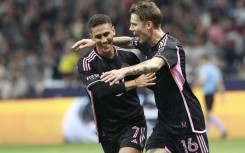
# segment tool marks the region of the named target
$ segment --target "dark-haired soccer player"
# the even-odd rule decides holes
[[[112,45],[113,41],[113,37],[115,34],[115,30],[108,15],[98,14],[91,17],[88,23],[90,31],[91,38],[96,44],[95,48],[90,52],[79,60],[78,65],[78,71],[85,86],[88,94],[92,103],[93,112],[99,138],[99,140],[105,153],[139,153],[143,151],[146,139],[146,123],[143,108],[140,104],[139,98],[137,94],[136,87],[142,87],[155,84],[151,82],[155,80],[154,74],[143,75],[136,78],[136,76],[125,77],[124,79],[117,82],[111,86],[100,79],[101,74],[109,70],[118,69],[139,63],[140,61],[134,53],[125,51],[121,48]]]
[[[120,69],[107,72],[102,75],[102,80],[106,82],[110,82],[111,85],[127,76],[143,74],[155,72],[157,77],[155,86],[153,86],[156,104],[158,109],[158,119],[152,133],[147,142],[146,147],[147,153],[208,153],[209,151],[208,142],[205,125],[204,116],[199,101],[193,93],[186,79],[185,64],[185,53],[180,41],[169,34],[164,32],[161,28],[162,14],[159,8],[155,4],[154,2],[144,1],[140,1],[137,3],[132,5],[129,12],[131,16],[129,29],[138,38],[122,37],[114,40],[114,43],[121,43],[125,46],[133,46],[141,50],[146,55],[148,60],[136,65]],[[87,43],[79,40],[72,48],[86,47]]]

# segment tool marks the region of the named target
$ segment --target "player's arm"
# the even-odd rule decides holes
[[[120,83],[112,85],[111,86],[107,83],[105,83],[101,81],[95,84],[89,88],[91,92],[95,95],[100,98],[107,96],[111,96],[126,92],[127,91],[134,89],[138,87],[144,87],[154,85],[156,84],[153,82],[156,78],[154,73],[153,73],[151,74],[142,75],[137,78],[133,80],[128,81],[124,83]]]
[[[120,37],[114,37],[113,40],[113,44],[120,47],[124,48],[131,49],[135,48],[133,44],[133,39],[132,37],[122,36]],[[95,42],[91,39],[81,39],[81,40],[76,42],[71,48],[73,51],[77,51],[81,49],[84,49],[89,47],[93,47],[95,44]]]
[[[121,84],[115,84],[112,86],[111,86],[107,83],[101,82],[99,82],[93,85],[94,86],[89,87],[89,90],[94,94],[92,95],[96,95],[96,97],[101,98],[105,97],[106,96],[111,96],[116,95],[122,93],[124,93],[126,90],[124,84],[120,83]]]
[[[98,72],[93,70],[92,67],[86,58],[82,58],[78,61],[77,68],[77,69],[82,81],[86,87],[87,88],[94,94],[99,97],[109,96],[112,95],[116,95],[135,88],[138,87],[145,87],[150,85],[154,85],[153,81],[155,80],[155,74],[152,74],[142,75],[135,79],[124,83],[125,82],[119,82],[116,84],[112,86],[111,86],[107,83],[103,82],[100,78],[100,74],[98,74]]]
[[[165,61],[161,58],[157,57],[153,57],[153,58],[140,63],[129,67],[125,67],[124,69],[125,73],[125,76],[133,75],[137,75],[150,73],[154,73],[158,71],[165,63]]]
[[[120,47],[130,49],[134,49],[135,48],[133,44],[133,37],[123,36],[119,36],[121,37],[114,37],[113,40],[113,44]]]
[[[101,77],[102,81],[106,82],[112,82],[110,83],[111,85],[113,84],[119,80],[120,80],[126,76],[133,75],[137,75],[151,73],[157,72],[160,68],[164,66],[165,62],[162,58],[157,57],[153,57],[153,58],[140,63],[135,65],[123,68],[118,70],[114,70],[103,73]]]
[[[77,51],[81,49],[84,49],[89,47],[93,47],[95,44],[95,42],[91,39],[81,39],[81,40],[76,42],[71,48],[74,52],[74,50]]]

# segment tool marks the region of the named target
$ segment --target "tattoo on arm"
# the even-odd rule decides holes
[[[158,69],[158,67],[154,66],[151,62],[151,60],[146,60],[148,61],[145,61],[136,65],[129,67],[129,70],[127,74],[125,75],[137,75],[151,73],[156,72]]]
[[[113,40],[113,44],[120,47],[125,48],[131,49],[134,48],[132,41],[133,38],[125,36],[121,36],[123,37],[114,37]]]

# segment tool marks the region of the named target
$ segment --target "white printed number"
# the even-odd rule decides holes
[[[130,142],[137,144],[138,144],[142,147],[143,147],[145,138],[145,127],[141,127],[133,126],[135,127],[131,128],[135,130],[135,132],[133,136],[133,140]],[[137,138],[137,137],[139,136],[138,140],[140,141],[138,143]]]
[[[196,152],[198,150],[198,146],[196,142],[192,142],[192,138],[189,138],[188,141],[187,145],[185,141],[186,140],[181,140],[181,142],[185,150],[185,153],[188,153],[188,151],[191,152]]]

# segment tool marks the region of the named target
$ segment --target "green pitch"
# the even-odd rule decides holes
[[[102,149],[100,145],[101,144],[63,144],[59,145],[46,145],[42,146],[38,145],[25,146],[7,145],[0,145],[0,153],[103,153]],[[210,148],[210,152],[213,153],[244,153],[245,151],[245,139],[243,140],[212,140],[209,142]]]

